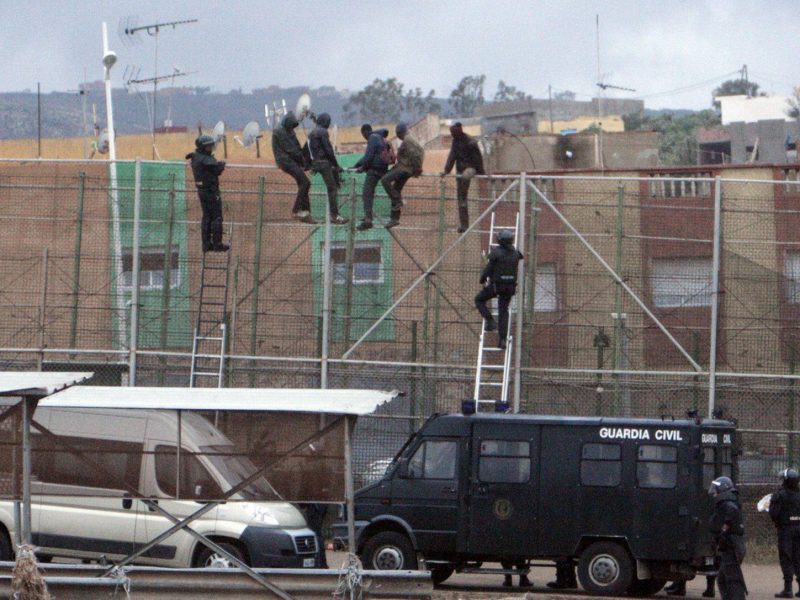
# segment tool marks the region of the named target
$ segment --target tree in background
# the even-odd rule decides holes
[[[716,100],[717,96],[745,95],[753,97],[758,96],[766,96],[766,93],[759,91],[759,84],[740,78],[741,79],[727,80],[714,89],[712,93],[712,104],[715,109],[720,110],[720,102]]]
[[[719,114],[712,110],[705,110],[679,117],[667,112],[654,117],[646,116],[639,113],[624,115],[625,131],[641,130],[650,131],[655,131],[659,133],[659,162],[664,166],[671,166],[694,165],[697,161],[696,151],[697,147],[696,138],[696,130],[701,127],[712,127],[720,124]]]
[[[484,104],[484,98],[483,91],[486,75],[479,75],[477,76],[467,76],[463,77],[457,86],[450,94],[450,103],[452,115],[458,117],[470,117],[474,115],[476,108]]]
[[[516,87],[507,85],[502,79],[498,83],[498,87],[493,99],[496,102],[504,101],[523,100],[530,97],[524,91],[515,89]]]
[[[788,107],[786,112],[789,117],[796,119],[800,119],[800,86],[798,86],[793,88],[793,95],[787,101]]]
[[[372,122],[396,122],[403,119],[414,121],[431,112],[437,112],[441,110],[432,90],[425,95],[420,88],[405,91],[404,84],[393,78],[382,80],[376,78],[373,82],[360,91],[350,96],[344,106],[345,118],[350,121],[361,120]]]

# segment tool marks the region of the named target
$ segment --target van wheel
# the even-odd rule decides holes
[[[195,564],[196,567],[207,568],[236,568],[236,564],[226,557],[205,546],[198,554]],[[241,550],[234,545],[226,542],[217,542],[217,545],[242,562],[247,563]]]
[[[414,550],[406,535],[391,531],[384,531],[369,539],[366,543],[363,550],[363,563],[366,569],[373,570],[412,570],[417,568],[417,562]]]
[[[642,580],[634,578],[628,590],[628,595],[635,597],[648,597],[656,594],[663,588],[666,583],[666,580],[660,579],[652,579]]]
[[[582,587],[588,592],[600,595],[615,596],[624,594],[628,589],[633,579],[632,561],[624,548],[614,542],[598,542],[591,545],[581,554],[578,566],[578,574]]]

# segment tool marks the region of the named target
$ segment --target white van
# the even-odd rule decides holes
[[[115,561],[129,555],[173,525],[170,521],[127,493],[123,482],[138,489],[145,497],[160,498],[160,506],[181,520],[202,506],[202,502],[190,500],[220,497],[257,470],[247,458],[235,454],[232,442],[198,413],[181,414],[181,437],[180,474],[176,455],[177,415],[172,411],[40,408],[35,412],[35,420],[104,467],[105,473],[90,467],[33,429],[32,504],[32,540],[41,556]],[[318,567],[320,545],[298,508],[284,501],[264,502],[263,498],[280,498],[263,476],[232,498],[191,523],[191,527],[253,567]],[[178,531],[137,559],[140,564],[177,567],[230,566],[227,559],[206,547],[185,531]],[[0,559],[10,559],[10,542],[14,534],[13,502],[0,502],[0,539]]]

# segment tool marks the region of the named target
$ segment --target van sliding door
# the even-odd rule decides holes
[[[536,545],[535,535],[538,512],[535,488],[538,477],[538,427],[509,423],[475,423],[473,432],[472,463],[468,503],[470,527],[467,542],[467,551],[474,554],[487,554],[525,557],[533,555]]]

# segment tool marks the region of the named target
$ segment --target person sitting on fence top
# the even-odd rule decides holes
[[[338,163],[334,150],[331,144],[328,129],[331,123],[331,116],[327,113],[320,113],[315,120],[316,125],[309,135],[308,142],[308,147],[311,159],[311,167],[313,172],[320,174],[326,186],[328,198],[331,224],[345,224],[350,220],[340,216],[337,197],[339,188],[341,184],[340,175],[342,169]]]
[[[402,142],[397,152],[397,164],[381,179],[381,183],[391,201],[391,212],[390,219],[385,226],[387,230],[400,224],[401,209],[404,203],[402,197],[402,189],[410,177],[419,177],[422,173],[424,158],[424,150],[421,145],[408,134],[408,125],[404,122],[399,122],[396,127],[396,135]]]
[[[443,171],[440,176],[448,175],[455,164],[457,176],[457,196],[459,219],[458,233],[464,233],[469,226],[468,201],[468,194],[472,177],[478,174],[484,174],[483,159],[477,141],[471,136],[465,133],[460,122],[456,122],[450,128],[452,139],[452,145]]]
[[[364,156],[354,165],[355,169],[366,174],[362,190],[362,196],[364,217],[357,227],[358,230],[363,231],[373,227],[373,210],[375,189],[378,183],[386,173],[389,165],[388,147],[388,129],[373,130],[371,124],[364,124],[361,128],[362,135],[368,142]]]
[[[229,245],[222,243],[223,225],[223,218],[219,182],[219,176],[225,169],[225,161],[217,161],[213,154],[215,143],[213,136],[203,134],[195,140],[196,150],[187,154],[186,159],[191,161],[191,167],[202,210],[201,235],[203,252],[212,251],[228,251]]]
[[[294,130],[299,126],[299,122],[293,113],[289,112],[282,119],[279,127],[274,130],[272,136],[272,147],[275,160],[278,167],[293,178],[297,185],[297,195],[292,211],[293,217],[303,222],[312,224],[316,223],[310,213],[310,202],[309,193],[311,184],[304,171],[308,168],[299,142]]]

